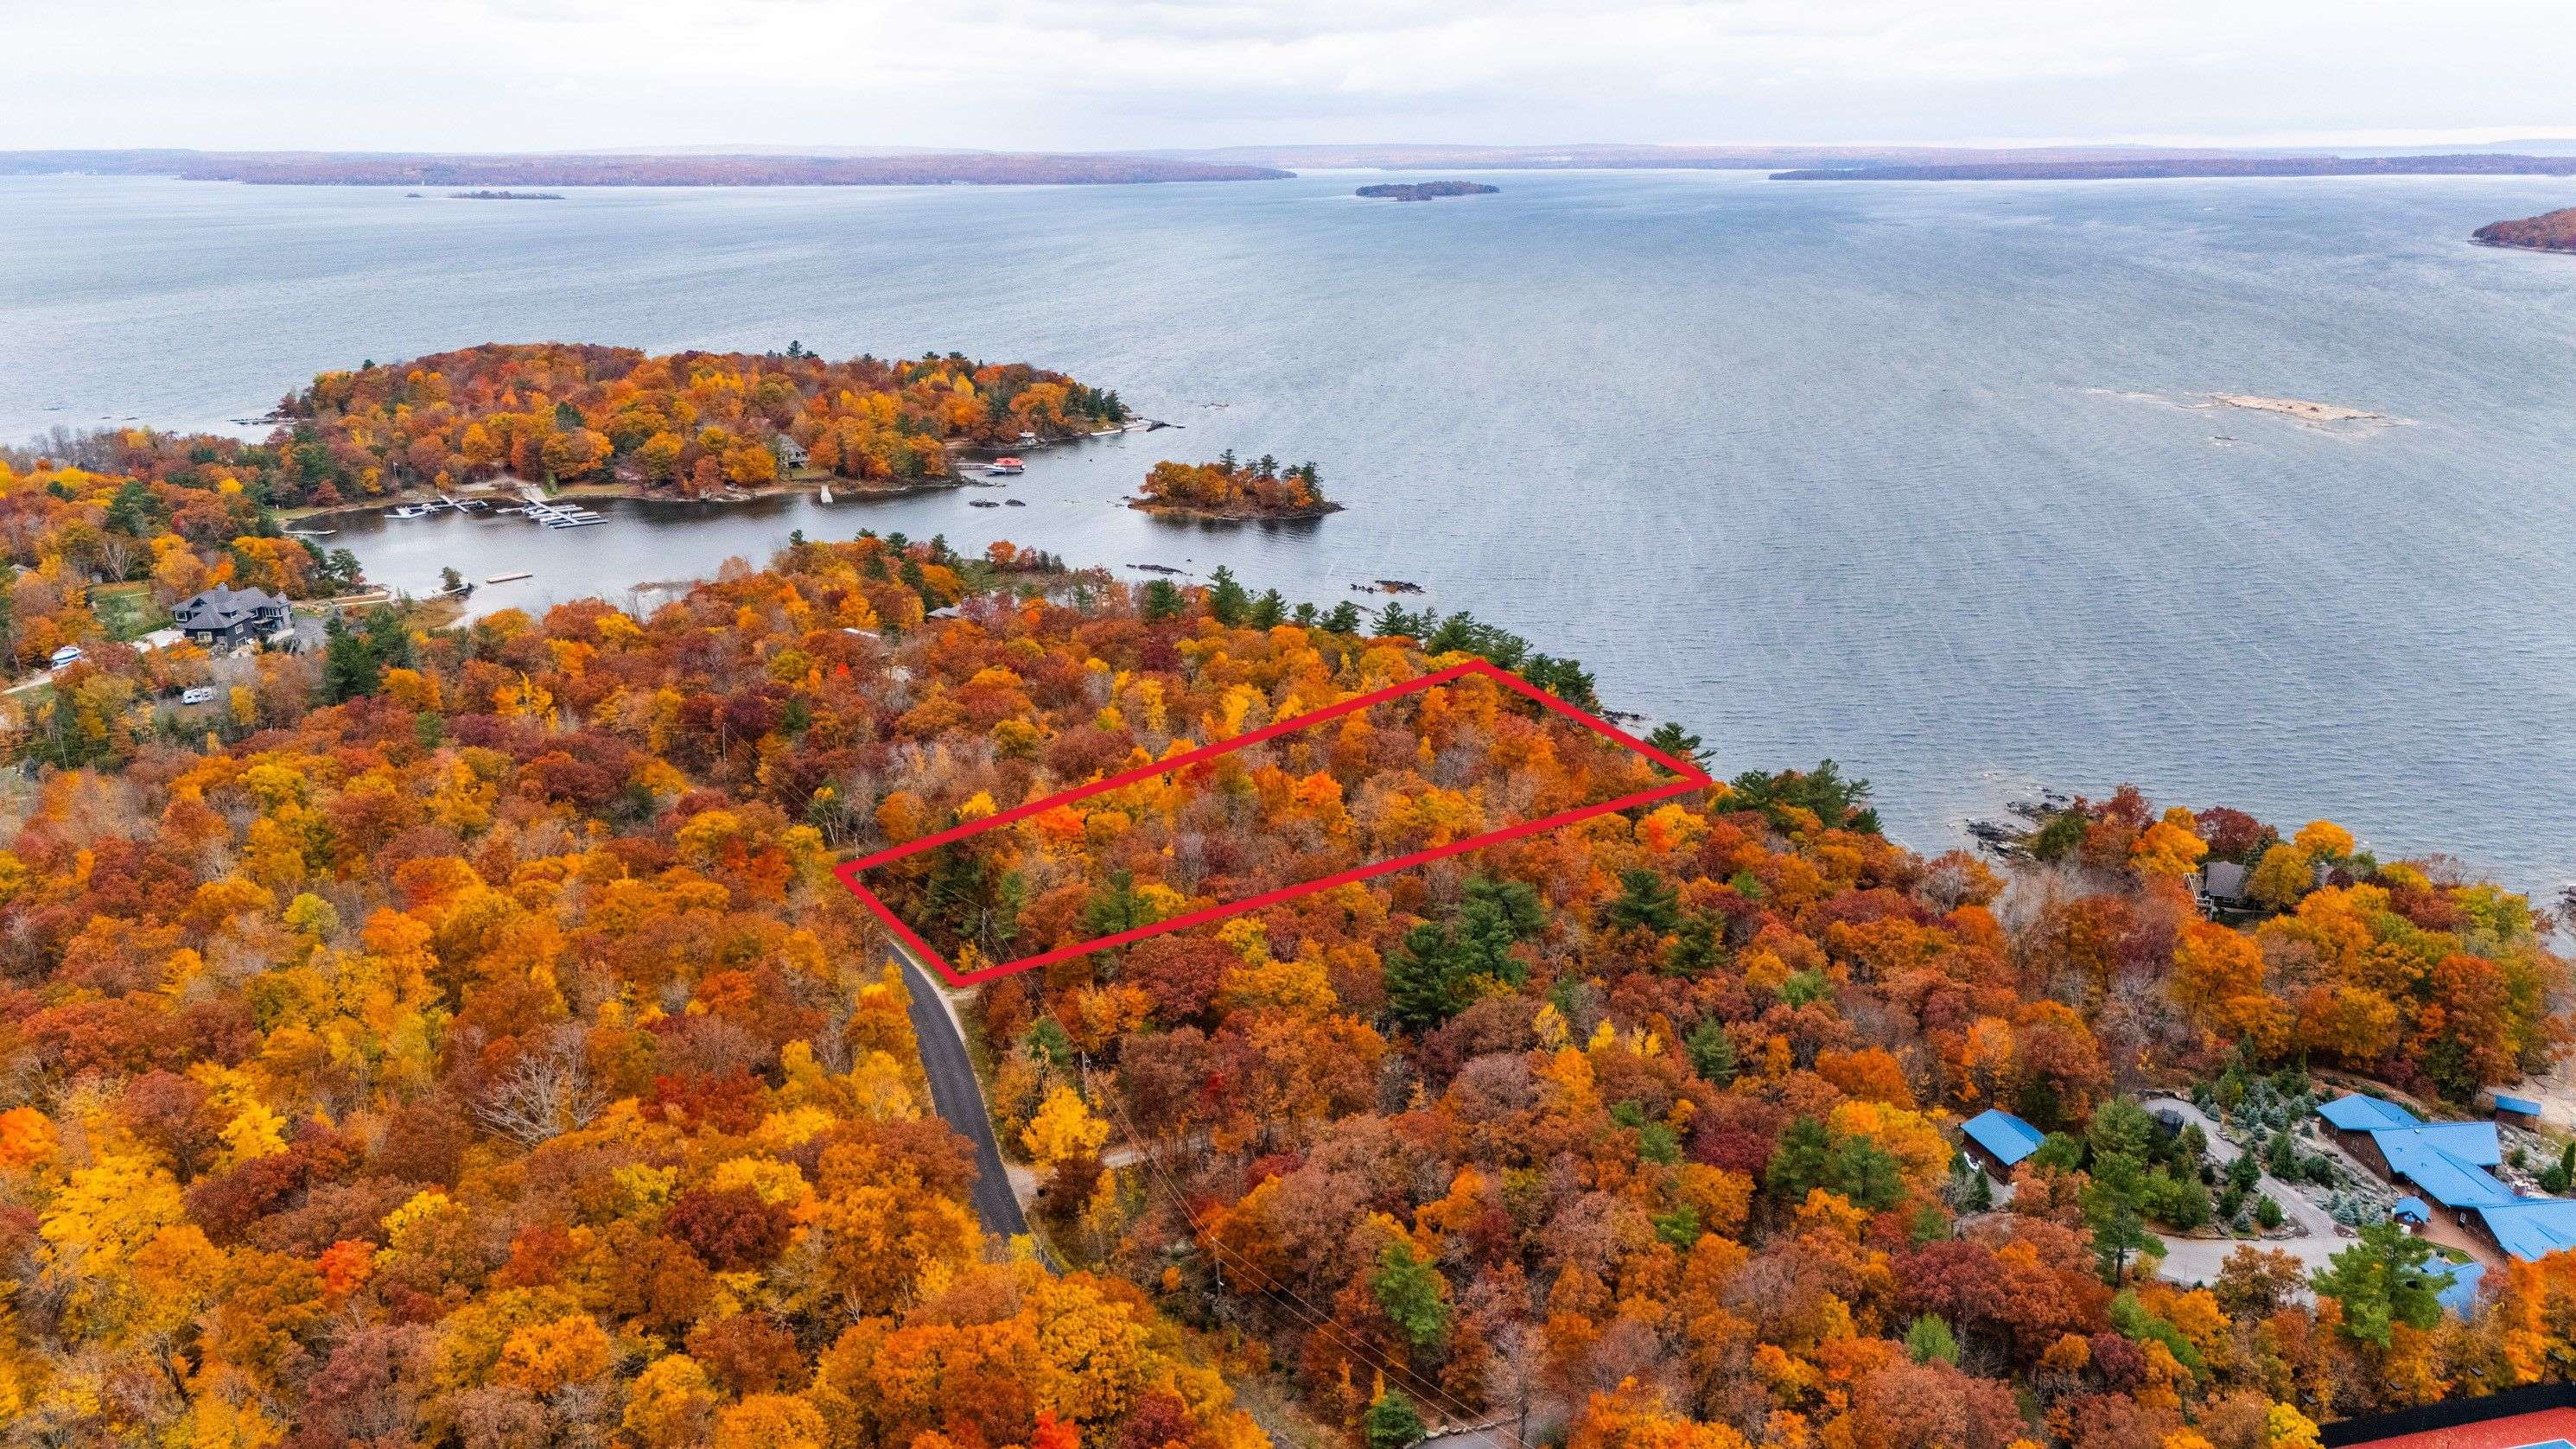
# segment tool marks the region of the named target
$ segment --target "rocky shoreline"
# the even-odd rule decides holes
[[[1155,515],[1215,522],[1273,522],[1314,520],[1345,509],[1342,503],[1325,501],[1306,508],[1286,510],[1210,509],[1133,497],[1124,500],[1128,508]]]
[[[2217,393],[2210,395],[2213,403],[2220,406],[2279,414],[2305,422],[2323,423],[2371,421],[2383,422],[2392,420],[2386,414],[2319,402],[2254,395]]]
[[[2576,208],[2565,208],[2529,217],[2496,222],[2479,228],[2470,236],[2473,243],[2521,250],[2576,255]]]

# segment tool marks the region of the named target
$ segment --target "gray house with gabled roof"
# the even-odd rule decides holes
[[[173,612],[175,624],[189,641],[210,647],[232,647],[248,640],[264,638],[288,626],[289,602],[282,597],[256,589],[240,590],[221,585],[182,602]]]

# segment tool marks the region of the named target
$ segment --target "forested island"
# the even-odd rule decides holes
[[[1448,197],[1499,193],[1500,188],[1488,184],[1460,181],[1440,181],[1417,183],[1391,183],[1367,185],[1357,188],[1355,195],[1365,198],[1395,199],[1401,201],[1423,201]]]
[[[1283,179],[1293,173],[1269,167],[1114,154],[970,153],[875,154],[850,156],[776,155],[612,155],[276,152],[207,152],[186,150],[0,152],[0,174],[75,173],[160,176],[282,185],[520,186],[790,186],[1118,184]]]
[[[1284,467],[1269,455],[1250,462],[1239,461],[1229,449],[1213,463],[1192,464],[1168,460],[1155,464],[1129,506],[1144,511],[1217,520],[1284,520],[1316,518],[1343,508],[1323,496],[1315,463]]]
[[[2473,240],[2490,245],[2559,252],[2576,252],[2576,208],[2566,208],[2516,220],[2501,221],[2484,226],[2473,233]]]
[[[1069,440],[1124,423],[1131,415],[1118,395],[1027,364],[989,364],[957,355],[828,361],[791,342],[785,352],[646,354],[638,350],[583,344],[494,344],[321,375],[280,402],[281,427],[263,442],[141,434],[129,466],[152,478],[230,477],[262,504],[326,509],[507,478],[644,497],[711,498],[777,487],[802,479],[847,480],[866,488],[903,488],[958,482],[955,452]]]
[[[1599,706],[1582,666],[1465,614],[1303,603],[1232,577],[1138,586],[1002,541],[975,555],[898,534],[803,540],[644,612],[590,598],[448,626],[396,602],[361,613],[308,653],[136,647],[109,620],[217,585],[313,593],[311,543],[279,537],[264,495],[388,463],[418,414],[455,410],[536,450],[637,409],[632,435],[804,426],[813,415],[987,399],[979,369],[549,347],[323,376],[273,447],[125,429],[71,440],[78,459],[0,449],[1,640],[20,666],[84,646],[43,688],[0,695],[0,757],[23,770],[0,847],[0,1419],[29,1443],[627,1445],[635,1449],[1255,1449],[1250,1405],[1304,1443],[1398,1449],[1462,1423],[1580,1449],[2303,1449],[2342,1416],[2567,1377],[2576,1350],[2576,1253],[2503,1264],[2453,1302],[2434,1242],[2404,1233],[2318,1134],[2316,1104],[2351,1083],[2451,1118],[2547,1070],[2568,1045],[2569,970],[2529,902],[2446,861],[2381,857],[2338,825],[2152,802],[2134,788],[2051,806],[2012,861],[1916,852],[1882,835],[1864,778],[1743,761],[1722,784],[994,980],[956,999],[982,1050],[982,1099],[940,1115],[917,1031],[966,1056],[940,1003],[912,1004],[893,939],[831,874],[843,862],[1257,730],[1255,743],[918,854],[875,884],[959,962],[997,962],[1141,927],[1632,792],[1712,753],[1670,722],[1633,747],[1474,674],[1303,731],[1266,729],[1478,656],[1573,705]],[[1032,1247],[978,1217],[968,1137],[989,1129],[1035,1177]],[[2496,1170],[2563,1192],[2558,1139],[2523,1133]],[[1964,1151],[2002,1113],[2028,1133],[2008,1169]],[[2148,1092],[2173,1093],[2244,1150],[2150,1116]],[[2347,1224],[2351,1236],[2290,1238],[2278,1193]],[[2158,1265],[2197,1244],[2220,1266],[2177,1282]]]

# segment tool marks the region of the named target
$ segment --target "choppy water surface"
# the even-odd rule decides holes
[[[310,372],[497,338],[888,354],[954,349],[1064,368],[1186,428],[1039,453],[1014,485],[867,503],[781,500],[741,510],[610,504],[604,527],[554,534],[514,520],[344,521],[339,535],[382,581],[421,590],[442,566],[535,578],[482,591],[477,606],[527,605],[709,572],[729,554],[759,560],[789,533],[942,532],[963,548],[1004,536],[1086,561],[1214,567],[1330,604],[1356,581],[1398,576],[1592,665],[1609,702],[1703,732],[1728,770],[1835,757],[1874,780],[1893,832],[1932,847],[2035,780],[2095,791],[2132,779],[2162,799],[2234,803],[2289,823],[2332,812],[2383,850],[2446,850],[2536,888],[2576,875],[2576,387],[2576,259],[2468,247],[2475,225],[2568,203],[2561,181],[2433,178],[1968,185],[1784,184],[1735,174],[1505,174],[1502,195],[1410,205],[1355,200],[1347,173],[1277,183],[1123,188],[575,192],[563,203],[474,203],[370,189],[274,188],[103,178],[0,179],[11,225],[0,255],[0,438],[131,418],[184,428],[256,414]],[[1226,449],[1316,460],[1348,512],[1293,529],[1163,523],[1114,506],[1154,459]],[[2330,429],[2196,403],[2221,390],[2325,401],[2400,420]]]

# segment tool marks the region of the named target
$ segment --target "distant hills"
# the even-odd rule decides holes
[[[2362,156],[2126,146],[2068,146],[2011,148],[1757,145],[1673,146],[1596,143],[1538,147],[1387,143],[1079,153],[873,150],[841,146],[769,153],[690,147],[577,153],[432,153],[146,149],[0,152],[0,175],[54,173],[146,175],[265,184],[448,187],[1121,184],[1282,179],[1299,170],[1583,170],[1630,169],[1760,170],[1777,180],[2055,180],[2372,175],[2576,175],[2576,154],[2451,150],[2406,155]]]
[[[1708,169],[1769,170],[1794,167],[2045,162],[2132,158],[2224,157],[2234,153],[2218,150],[2093,146],[1982,148],[1920,146],[1712,145],[1653,145],[1590,143],[1550,146],[1496,146],[1394,143],[1246,146],[1193,150],[1152,150],[1139,153],[1163,158],[1306,169],[1456,170],[1461,169]]]
[[[2548,251],[2576,253],[2576,208],[2565,208],[2526,218],[2496,222],[2480,228],[2472,234],[2474,240],[2485,244]]]
[[[2192,157],[2153,157],[1928,164],[1874,164],[1789,170],[1773,174],[1772,181],[1874,180],[1911,181],[2032,179],[2052,180],[2389,175],[2576,175],[2576,155],[2542,156],[2465,152],[2385,157],[2215,155]]]
[[[210,152],[186,150],[0,151],[0,174],[76,173],[161,176],[258,184],[507,187],[596,186],[828,186],[1106,184],[1284,179],[1290,172],[1266,166],[1116,154],[989,153],[921,153],[850,155],[589,154],[585,155],[285,152]]]

